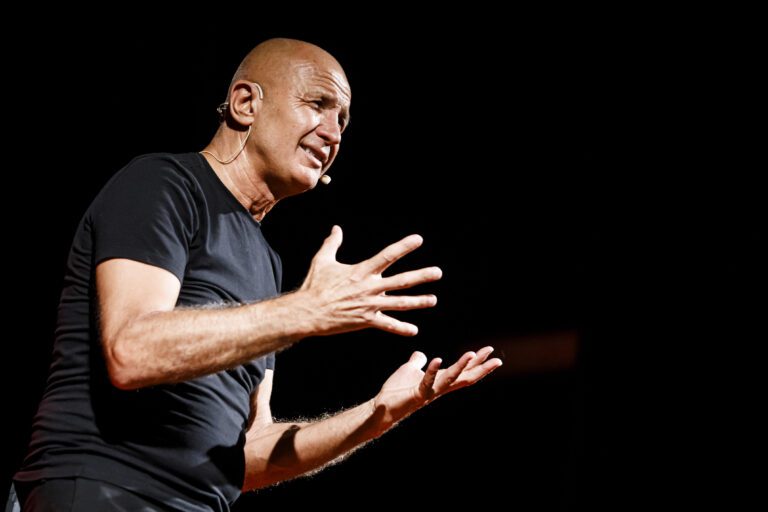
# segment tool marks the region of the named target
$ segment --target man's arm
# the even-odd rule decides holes
[[[385,292],[403,289],[439,279],[442,271],[434,266],[383,278],[382,273],[393,263],[421,245],[422,238],[414,234],[389,246],[375,256],[356,265],[342,264],[336,261],[336,253],[342,241],[341,229],[336,225],[314,258],[304,284],[296,292],[255,304],[217,309],[174,309],[181,285],[172,273],[157,267],[125,259],[106,260],[96,267],[96,284],[99,302],[101,337],[109,375],[114,385],[122,389],[133,389],[157,384],[187,380],[233,367],[288,346],[305,337],[340,333],[372,327],[403,335],[417,334],[417,326],[396,320],[382,312],[423,308],[435,305],[437,299],[432,295],[408,296],[388,296]]]
[[[381,435],[410,414],[446,393],[475,383],[503,364],[498,358],[487,360],[493,349],[487,346],[476,353],[468,352],[449,368],[440,371],[441,359],[432,359],[425,372],[421,370],[427,362],[426,356],[418,351],[387,380],[376,397],[358,406],[322,420],[309,423],[276,423],[272,421],[269,399],[271,394],[273,372],[269,371],[253,397],[254,418],[247,433],[245,449],[246,471],[243,490],[257,489],[315,471],[341,458],[368,441]]]

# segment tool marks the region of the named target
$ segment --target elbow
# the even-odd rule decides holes
[[[257,490],[269,487],[290,479],[294,476],[291,472],[283,469],[275,468],[263,469],[263,471],[254,473],[246,473],[241,490],[243,493]]]
[[[110,382],[115,388],[126,391],[139,389],[145,385],[139,371],[140,366],[131,352],[124,347],[131,345],[120,339],[107,343],[104,352],[107,371]]]
[[[138,389],[142,387],[142,385],[139,380],[135,378],[128,372],[122,369],[109,368],[108,372],[110,383],[116,388],[123,391],[129,391]]]

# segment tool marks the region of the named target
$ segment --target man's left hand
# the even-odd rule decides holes
[[[377,412],[377,416],[381,414],[382,425],[385,429],[439,397],[452,391],[474,384],[503,364],[499,358],[487,359],[494,349],[488,345],[477,352],[467,352],[451,366],[445,369],[439,369],[443,361],[439,358],[431,359],[425,371],[421,371],[427,362],[427,356],[421,352],[414,352],[409,361],[396,370],[386,381],[374,400],[374,406]]]

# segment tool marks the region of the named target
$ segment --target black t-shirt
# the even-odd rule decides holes
[[[259,225],[233,196],[200,154],[156,154],[136,158],[110,180],[88,209],[78,227],[69,256],[64,287],[60,302],[53,359],[44,396],[35,419],[29,453],[15,478],[22,481],[77,476],[108,481],[180,510],[227,510],[240,493],[244,472],[243,446],[250,409],[250,396],[274,362],[273,354],[237,368],[181,383],[123,392],[110,385],[98,338],[94,286],[94,270],[98,263],[111,258],[127,258],[167,269],[182,281],[177,306],[256,302],[279,294],[281,274],[280,260],[265,240]]]

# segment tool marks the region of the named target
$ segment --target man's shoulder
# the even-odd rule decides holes
[[[141,155],[135,157],[116,173],[105,188],[116,185],[125,186],[132,182],[137,182],[137,185],[145,187],[160,186],[164,184],[182,184],[187,187],[196,188],[200,173],[200,164],[194,153],[184,153],[180,154],[168,153],[150,153]]]
[[[197,158],[195,153],[149,153],[134,157],[120,172],[128,170],[135,172],[147,171],[151,172],[183,174],[193,172],[200,167],[199,158]]]
[[[195,154],[151,153],[135,157],[112,176],[93,201],[91,208],[112,207],[115,202],[125,199],[142,202],[171,197],[176,198],[185,197],[184,201],[194,201],[201,196],[200,174],[199,163],[195,162]]]

